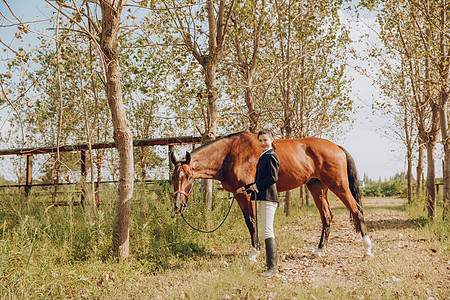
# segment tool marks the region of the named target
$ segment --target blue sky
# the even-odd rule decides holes
[[[354,116],[355,121],[351,130],[344,136],[336,142],[346,148],[354,158],[361,178],[365,172],[372,179],[385,178],[389,178],[397,173],[406,171],[406,165],[404,151],[402,145],[397,142],[381,136],[377,131],[386,125],[386,121],[378,117],[374,117],[371,112],[371,106],[373,99],[379,98],[379,92],[376,88],[372,86],[372,81],[366,77],[359,74],[351,68],[348,75],[353,78],[351,97],[360,108],[360,109]],[[20,1],[9,1],[16,15],[24,20],[33,20],[49,18],[51,16],[45,2],[41,0],[22,0]],[[352,36],[356,36],[363,33],[372,33],[361,24],[356,24],[351,18],[347,20],[352,27]],[[0,28],[0,38],[5,42],[9,43],[13,38],[15,32],[15,28]],[[30,34],[25,37],[25,42],[33,44],[36,40],[36,34]],[[38,28],[37,31],[46,31],[48,24],[39,25],[31,24],[32,28]],[[0,11],[9,17],[6,6],[3,2],[0,2]],[[9,52],[3,52],[3,45],[0,45],[0,59],[4,58]],[[3,68],[5,62],[3,60],[0,64],[0,73]],[[0,24],[8,24],[10,23],[0,19]],[[2,109],[0,116],[4,116],[7,113]],[[365,62],[354,61],[355,64],[364,64]],[[7,148],[7,145],[0,145],[0,149]],[[355,47],[362,51],[361,44]],[[438,172],[437,176],[440,176],[440,168],[436,168]],[[372,20],[366,20],[368,23]]]

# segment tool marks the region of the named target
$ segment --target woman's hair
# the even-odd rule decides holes
[[[272,131],[269,129],[264,129],[260,130],[257,134],[257,138],[258,137],[262,135],[265,134],[269,135],[272,139],[274,139],[274,135]],[[274,140],[272,143],[272,147],[275,151],[276,148],[276,145]]]
[[[269,129],[263,129],[259,131],[257,135],[258,138],[260,135],[267,134],[271,136],[273,139],[274,137],[274,136],[273,132]]]

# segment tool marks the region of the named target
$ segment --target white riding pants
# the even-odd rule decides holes
[[[261,231],[262,239],[264,240],[270,238],[275,238],[273,228],[273,224],[275,212],[278,205],[278,203],[277,202],[265,201],[258,201],[257,205],[259,209],[261,222]]]

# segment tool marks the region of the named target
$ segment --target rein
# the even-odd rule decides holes
[[[226,215],[224,219],[222,221],[215,229],[207,231],[208,230],[203,230],[196,228],[189,223],[185,218],[183,213],[181,213],[182,218],[186,224],[194,230],[203,233],[210,233],[214,232],[220,228],[222,226],[229,215],[230,212],[235,199],[235,194],[234,192],[232,199],[232,200]],[[180,191],[176,191],[184,194],[187,194]],[[191,191],[192,193],[192,190]]]

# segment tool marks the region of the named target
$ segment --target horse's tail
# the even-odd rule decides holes
[[[347,171],[349,184],[349,188],[356,202],[357,202],[359,213],[363,214],[362,213],[361,193],[359,187],[359,181],[358,179],[356,165],[354,160],[348,151],[343,148],[344,147],[339,146],[341,150],[345,153],[347,160]],[[354,222],[357,231],[359,232],[361,230],[356,222]],[[350,217],[353,219],[350,213]]]

